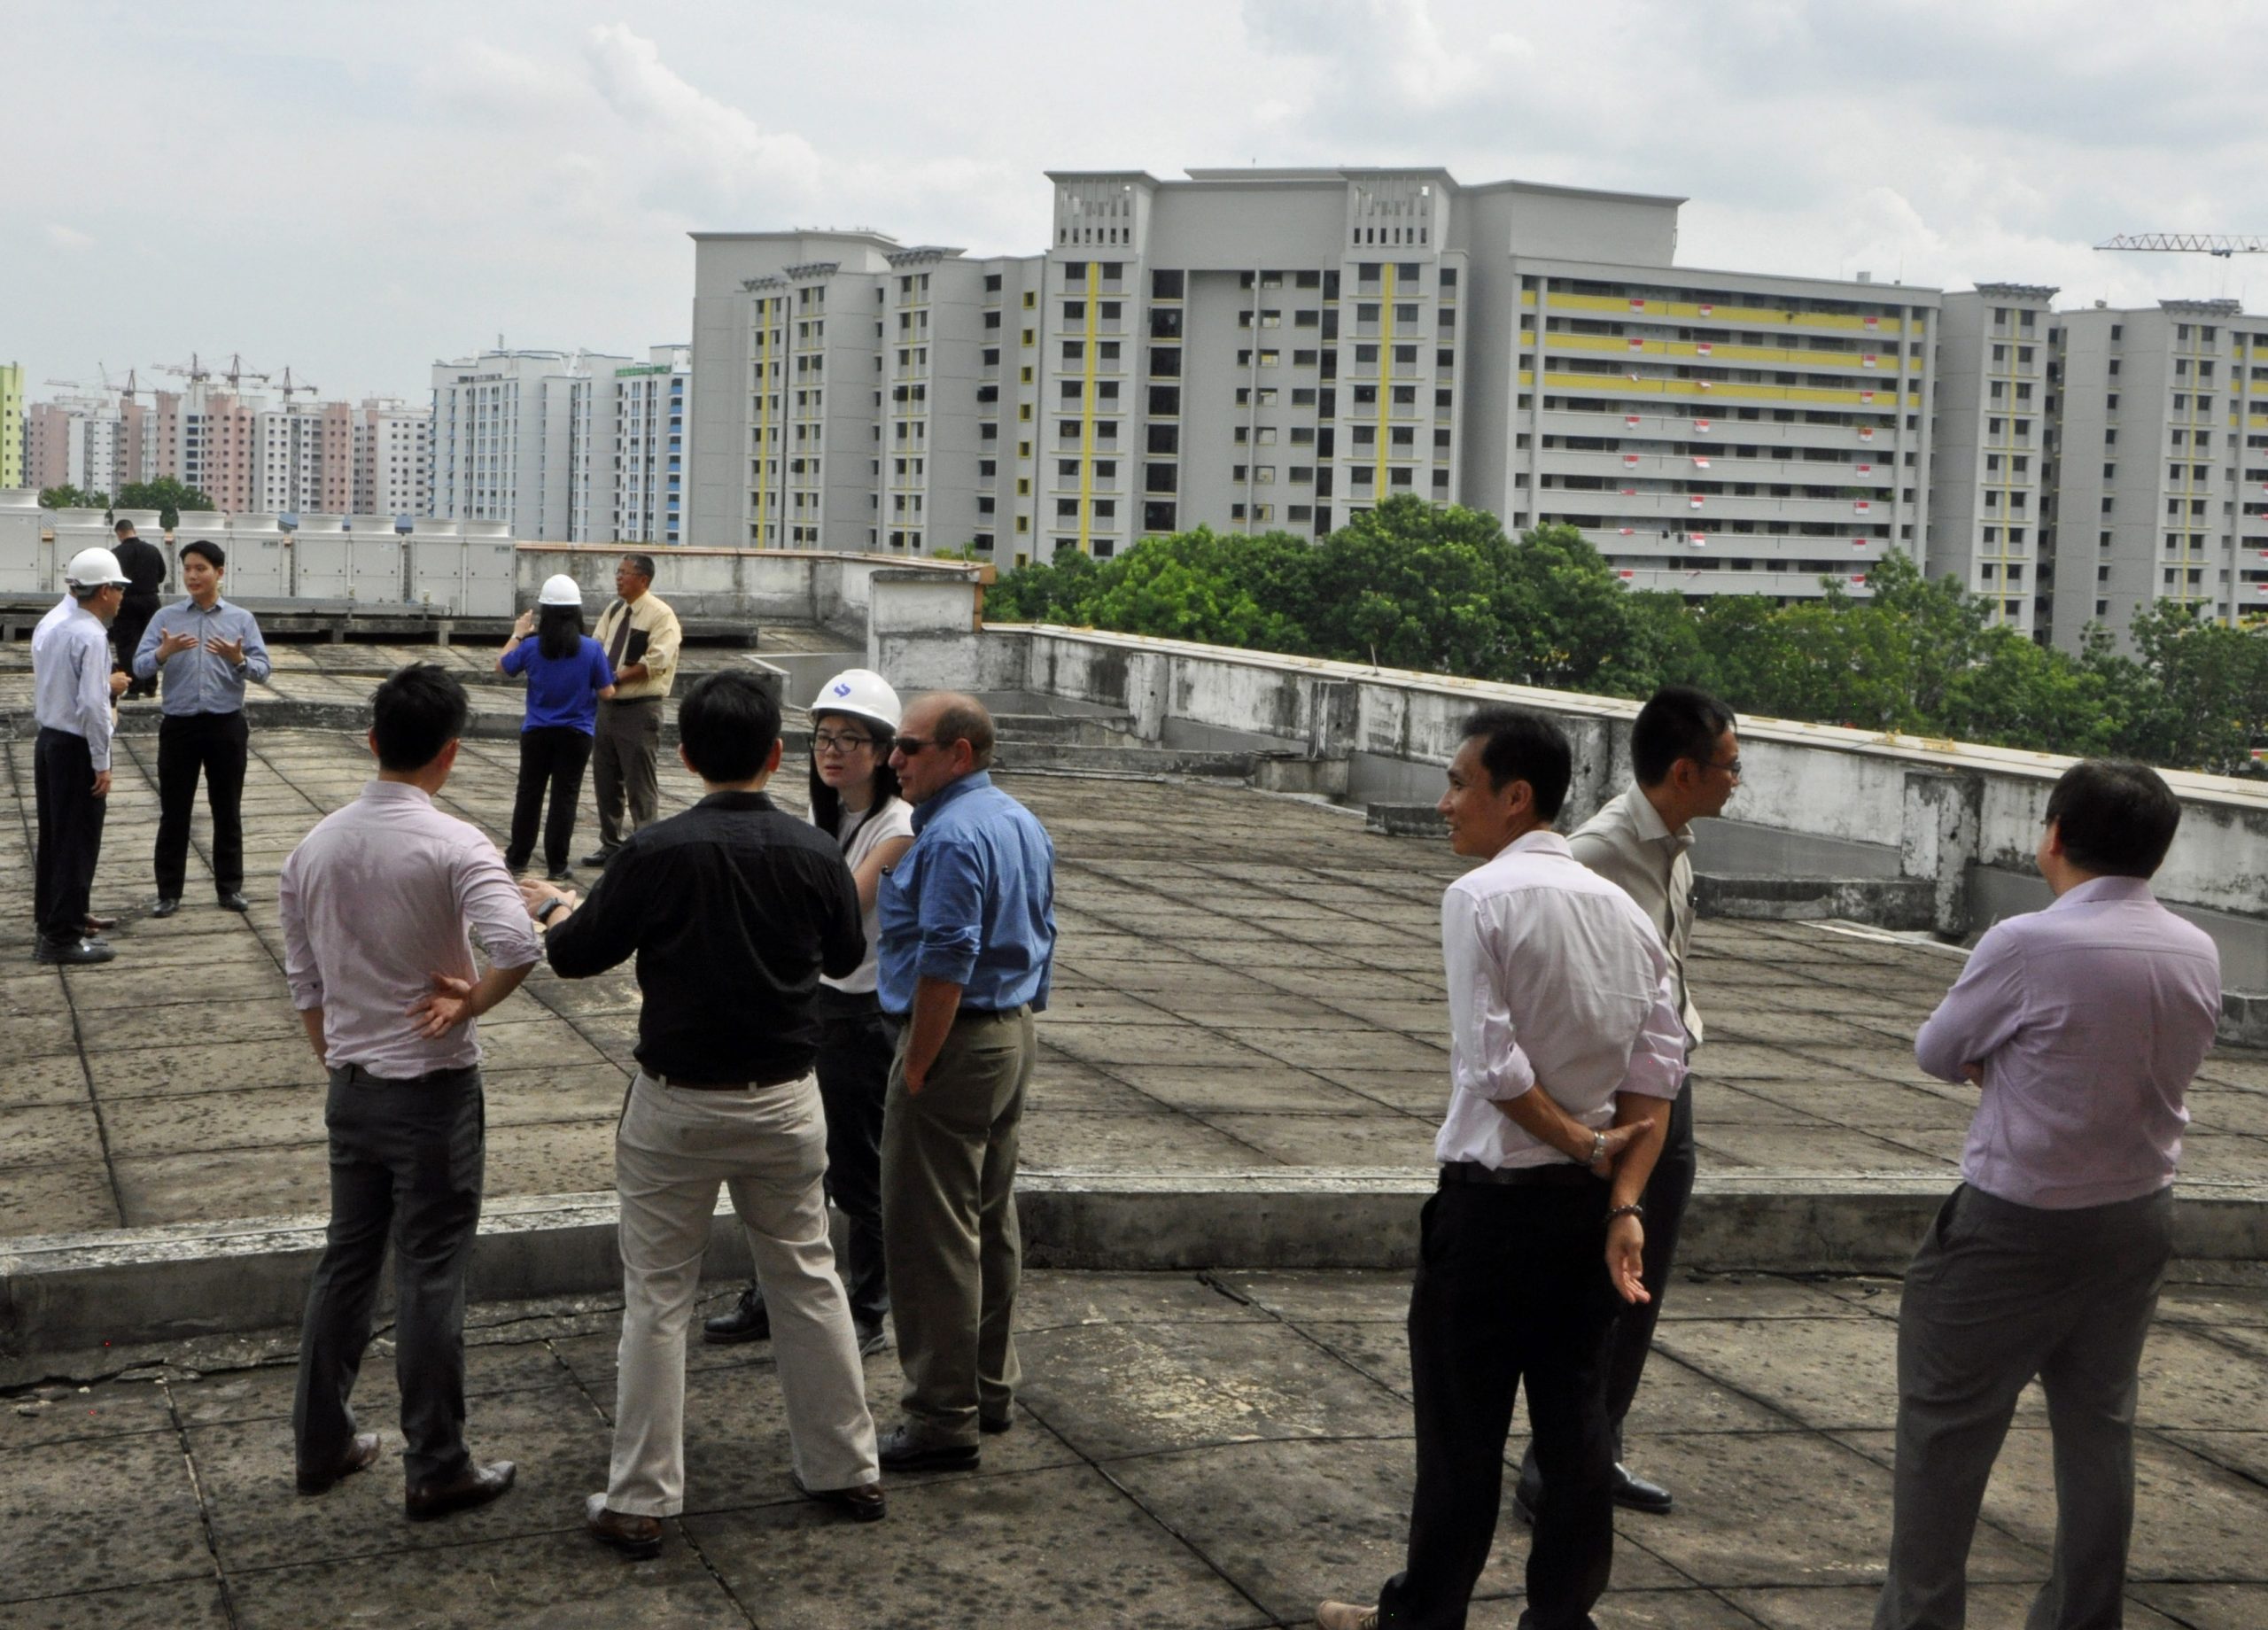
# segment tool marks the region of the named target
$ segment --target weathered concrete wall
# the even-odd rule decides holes
[[[521,604],[532,603],[543,580],[557,572],[574,577],[594,610],[612,598],[615,566],[625,553],[647,552],[657,564],[655,590],[683,617],[815,623],[866,634],[874,580],[879,573],[964,586],[963,598],[972,597],[980,569],[965,564],[812,551],[521,543],[517,555]],[[956,631],[965,639],[974,629],[973,616]]]
[[[1574,741],[1578,770],[1567,814],[1579,819],[1627,783],[1630,702],[1084,630],[999,625],[986,630],[976,662],[991,687],[1089,700],[1128,710],[1146,740],[1188,739],[1191,732],[1263,734],[1314,754],[1350,754],[1348,796],[1355,802],[1431,803],[1465,714],[1491,701],[1531,707],[1557,718]],[[1741,724],[1744,780],[1728,814],[1751,832],[1853,847],[1866,877],[1886,872],[1931,882],[1930,922],[1943,933],[1973,932],[1989,920],[2008,890],[1972,887],[1978,870],[2029,874],[2048,791],[2070,758],[1762,718]],[[2184,803],[2183,829],[2155,883],[2162,899],[2191,911],[2228,948],[2233,968],[2268,967],[2268,788],[2233,779],[2174,772],[2166,777]]]

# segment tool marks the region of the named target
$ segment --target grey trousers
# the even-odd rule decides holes
[[[616,1156],[625,1306],[619,1347],[616,1420],[606,1506],[620,1513],[660,1517],[682,1511],[686,1341],[720,1183],[731,1194],[771,1309],[773,1347],[796,1473],[810,1489],[834,1490],[878,1481],[875,1440],[847,1301],[834,1265],[822,1184],[827,1136],[816,1083],[810,1075],[786,1085],[731,1091],[705,1091],[661,1086],[641,1071],[634,1081],[617,1133]]]
[[[1876,1630],[1959,1630],[1965,1622],[1965,1565],[1988,1479],[2022,1390],[2035,1375],[2044,1386],[2052,1432],[2058,1518],[2050,1578],[2031,1606],[2027,1630],[2105,1630],[2123,1623],[2122,1595],[2133,1510],[2132,1438],[2139,1362],[2171,1246],[2171,1191],[2111,1205],[2060,1212],[2020,1206],[1963,1184],[1945,1203],[1907,1273],[1899,1320],[1893,1530],[1886,1584],[1875,1618]]]
[[[963,1013],[955,1023],[920,1094],[909,1096],[905,1083],[905,1028],[890,1069],[882,1131],[882,1180],[885,1254],[897,1341],[906,1384],[903,1402],[908,1430],[925,1447],[974,1445],[979,1441],[979,1414],[1006,1416],[1021,1377],[1010,1329],[1021,1269],[1021,1242],[1014,1194],[1020,1122],[1036,1054],[1035,1025],[1029,1007],[1001,1013]]]
[[[611,852],[631,834],[655,819],[658,800],[657,758],[663,709],[661,697],[599,702],[591,762],[602,849]]]
[[[466,1465],[463,1347],[464,1276],[479,1216],[485,1160],[485,1098],[477,1067],[392,1082],[352,1067],[331,1069],[327,1107],[331,1206],[326,1247],[315,1270],[305,1313],[293,1412],[297,1461],[304,1471],[326,1471],[344,1459],[357,1429],[349,1399],[369,1339],[380,1273],[392,1244],[397,1300],[395,1337],[407,1482],[412,1488],[449,1480]]]

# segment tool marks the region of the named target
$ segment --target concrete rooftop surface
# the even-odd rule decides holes
[[[1045,820],[1059,848],[1060,960],[1021,1152],[1027,1170],[1060,1173],[1425,1168],[1448,1087],[1437,915],[1441,887],[1464,867],[1441,839],[1376,835],[1348,811],[1213,782],[1014,772],[1022,746],[1008,743],[1003,781]],[[32,742],[5,741],[12,813],[0,814],[0,1237],[322,1212],[328,1205],[319,1066],[307,1049],[282,976],[275,878],[284,857],[322,815],[354,797],[373,768],[359,732],[262,727],[275,698],[257,693],[245,811],[250,917],[217,911],[205,871],[208,821],[199,801],[184,909],[168,921],[147,920],[156,806],[154,734],[120,737],[95,905],[121,917],[113,964],[64,971],[31,961]],[[1804,923],[1703,921],[1689,974],[1711,1038],[1694,1060],[1703,1172],[1952,1179],[1974,1094],[1922,1076],[1910,1058],[1912,1034],[1961,966],[1949,950]],[[543,969],[484,1021],[491,1197],[610,1191],[611,1134],[631,1066],[639,997],[629,972],[567,982]],[[2182,1180],[2191,1192],[2268,1180],[2268,1055],[2221,1047],[2193,1091]],[[281,645],[276,695],[356,702],[396,661],[438,658],[480,680],[493,648]],[[509,734],[467,739],[442,803],[502,841],[517,753]],[[699,788],[664,752],[663,812],[685,808]],[[475,683],[483,713],[518,713],[516,689]],[[21,645],[0,650],[0,690],[26,679]],[[802,808],[803,776],[791,768],[777,788],[783,803]],[[575,851],[596,843],[587,787]],[[695,649],[695,667],[747,660],[740,652]]]
[[[1216,1630],[1307,1624],[1323,1595],[1365,1599],[1399,1564],[1413,1473],[1404,1274],[1219,1272],[1212,1274],[1030,1274],[1017,1308],[1025,1382],[1012,1432],[986,1440],[977,1472],[888,1479],[889,1520],[861,1527],[795,1496],[770,1344],[691,1349],[687,1514],[666,1524],[663,1556],[628,1564],[580,1533],[583,1497],[605,1485],[619,1304],[603,1300],[475,1308],[470,1323],[469,1432],[476,1454],[517,1460],[518,1486],[498,1503],[440,1523],[407,1523],[388,1344],[374,1348],[357,1391],[362,1422],[385,1440],[378,1465],[315,1499],[292,1490],[291,1331],[107,1354],[93,1369],[2,1363],[0,1623],[29,1630],[302,1630],[307,1626],[957,1627]],[[1597,1613],[1603,1630],[1833,1630],[1868,1623],[1888,1540],[1896,1281],[1685,1276],[1673,1287],[1627,1445],[1631,1462],[1678,1492],[1670,1517],[1619,1516],[1612,1587]],[[2125,1623],[2134,1630],[2256,1630],[2268,1620],[2268,1282],[2255,1265],[2177,1264],[2142,1362],[2134,1544]],[[1971,1555],[1971,1626],[2013,1630],[2046,1570],[2054,1523],[2048,1440],[2037,1389],[2020,1405]],[[1472,1619],[1476,1627],[1514,1623],[1528,1535],[1507,1510]],[[867,1360],[868,1397],[887,1424],[901,1382],[892,1353]]]

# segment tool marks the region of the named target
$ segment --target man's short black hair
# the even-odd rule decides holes
[[[204,556],[215,570],[225,570],[226,559],[225,551],[218,543],[199,538],[183,545],[179,551],[180,558],[185,559],[192,555]]]
[[[1525,780],[1531,787],[1536,815],[1546,824],[1557,819],[1572,780],[1572,746],[1563,731],[1549,718],[1526,710],[1494,706],[1477,711],[1466,721],[1462,734],[1464,739],[1482,738],[1481,760],[1494,789],[1501,790],[1512,780]]]
[[[2132,760],[2085,760],[2065,772],[2051,792],[2044,818],[2056,826],[2067,859],[2085,870],[2106,875],[2148,878],[2161,866],[2181,819],[2179,800],[2159,773],[2148,765]]]
[[[725,669],[703,677],[687,692],[679,708],[678,725],[680,741],[687,761],[703,780],[720,784],[744,781],[762,772],[780,734],[781,715],[778,702],[753,673]]]
[[[655,578],[656,570],[655,560],[650,555],[632,553],[622,555],[622,559],[649,582]]]
[[[1669,686],[1659,688],[1643,706],[1632,727],[1631,751],[1635,776],[1641,787],[1657,787],[1666,780],[1678,760],[1689,758],[1704,767],[1713,762],[1720,737],[1736,723],[1733,711],[1709,694],[1690,687]]]
[[[396,772],[415,772],[432,763],[450,743],[462,734],[469,715],[469,702],[462,684],[451,671],[433,663],[416,663],[400,668],[381,683],[374,695],[373,738],[381,768]]]
[[[136,531],[136,524],[130,518],[120,517],[114,521],[113,527],[114,535],[121,535]]]

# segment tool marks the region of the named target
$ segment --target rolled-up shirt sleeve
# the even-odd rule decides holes
[[[456,875],[457,904],[464,920],[471,925],[492,966],[509,969],[529,966],[543,959],[543,946],[517,888],[493,844],[467,845],[458,863]]]
[[[295,855],[287,858],[278,878],[278,909],[285,951],[284,966],[295,1008],[304,1013],[324,1005],[323,985],[307,929]]]
[[[1472,896],[1462,889],[1452,888],[1442,897],[1442,935],[1451,1030],[1451,1069],[1454,1086],[1477,1097],[1498,1102],[1519,1098],[1538,1084],[1534,1067],[1518,1041],[1512,1017],[1502,997],[1503,982],[1492,976],[1496,952],[1488,941],[1488,926]]]
[[[1635,1042],[1624,1078],[1615,1091],[1662,1098],[1674,1098],[1681,1090],[1688,1069],[1685,1062],[1688,1037],[1677,1002],[1674,973],[1665,956],[1656,999]]]
[[[2014,936],[1997,925],[1980,939],[1961,974],[1917,1034],[1914,1049],[1917,1064],[1930,1075],[1949,1082],[1963,1081],[1965,1065],[1983,1062],[2015,1036],[2023,1021],[2025,1002],[2023,954]]]
[[[983,858],[977,846],[963,841],[938,844],[924,860],[919,909],[919,933],[914,970],[917,975],[965,986],[970,982],[982,947],[983,911],[988,888]]]

